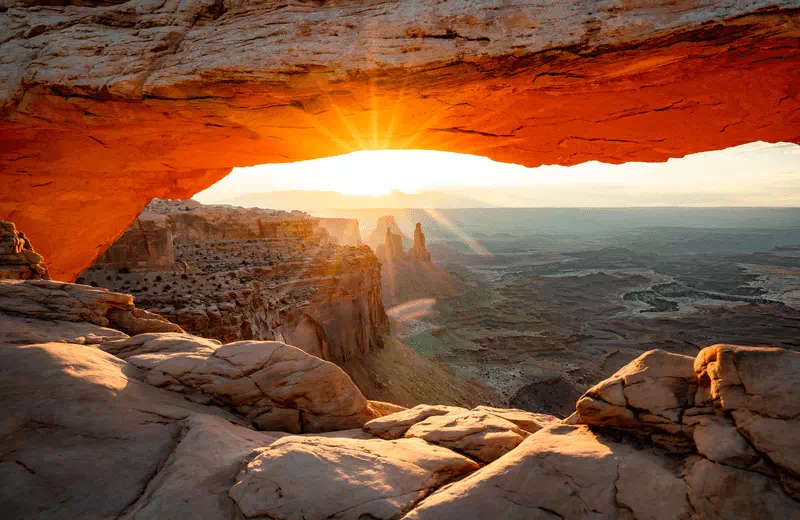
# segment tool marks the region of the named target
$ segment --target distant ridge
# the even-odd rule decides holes
[[[495,206],[470,197],[443,191],[429,191],[411,194],[396,190],[384,195],[348,195],[333,191],[284,190],[243,195],[226,201],[224,203],[247,207],[255,207],[288,210],[301,208],[305,211],[384,208],[399,209],[415,208],[419,209],[426,208],[444,209],[453,208],[494,208]]]

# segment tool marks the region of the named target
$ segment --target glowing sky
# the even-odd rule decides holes
[[[662,163],[632,163],[613,165],[591,162],[571,167],[547,166],[532,169],[521,166],[494,162],[484,157],[420,150],[390,151],[365,151],[310,161],[239,168],[215,185],[194,197],[205,203],[223,203],[245,194],[285,190],[307,190],[334,191],[346,194],[376,195],[398,190],[408,193],[436,190],[458,193],[499,206],[553,206],[557,207],[686,205],[693,206],[800,206],[800,146],[787,143],[772,144],[757,142],[725,150],[696,154]]]

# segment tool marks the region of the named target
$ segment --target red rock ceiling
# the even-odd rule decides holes
[[[430,149],[475,154],[532,167],[547,164],[571,165],[591,160],[608,162],[655,161],[757,141],[800,143],[800,9],[796,2],[763,2],[778,5],[748,13],[682,6],[687,2],[664,2],[661,7],[573,14],[565,6],[529,7],[529,2],[493,2],[498,19],[458,1],[444,14],[431,2],[375,2],[290,3],[264,11],[246,3],[230,9],[222,2],[197,7],[179,42],[169,21],[155,36],[143,36],[155,22],[129,9],[142,2],[100,7],[12,7],[0,13],[0,26],[10,30],[11,37],[2,42],[4,82],[0,82],[0,217],[13,220],[47,259],[53,278],[71,280],[125,230],[151,197],[186,198],[221,179],[232,167],[309,159],[373,148]],[[340,31],[349,31],[344,37],[368,42],[398,39],[369,50],[339,43]],[[308,25],[324,9],[338,10],[338,14]],[[285,32],[276,36],[262,32],[274,21]],[[410,4],[419,5],[423,15],[402,12]],[[370,16],[356,9],[367,4],[376,6]],[[357,23],[387,17],[381,26]],[[44,10],[48,23],[36,25]],[[186,14],[184,3],[172,11]]]

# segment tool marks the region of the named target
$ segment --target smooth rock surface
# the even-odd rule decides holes
[[[3,411],[0,427],[0,511],[9,518],[119,518],[129,510],[142,508],[160,513],[136,518],[230,518],[234,507],[222,494],[222,500],[204,494],[225,484],[229,488],[248,444],[264,447],[277,438],[230,424],[238,419],[218,409],[188,402],[176,394],[160,390],[136,380],[136,368],[95,348],[58,343],[25,346],[0,346],[0,407]],[[167,493],[164,471],[172,472],[184,465],[183,475],[188,480],[172,481],[172,498],[157,506],[157,495]],[[196,451],[202,447],[196,444],[178,449],[184,440],[189,440],[200,434],[212,451]],[[207,461],[217,458],[228,459],[229,469],[205,466]],[[205,431],[191,433],[202,424]],[[142,498],[147,491],[152,498]],[[191,495],[194,501],[183,500]]]
[[[434,416],[429,417],[411,426],[404,435],[405,438],[420,438],[430,443],[439,445],[469,456],[484,462],[492,462],[514,449],[529,435],[527,431],[523,430],[513,423],[488,413],[470,411],[460,414],[453,414]]]
[[[381,438],[389,440],[402,438],[410,427],[430,417],[446,415],[452,413],[462,413],[468,411],[464,408],[441,405],[418,405],[412,408],[387,415],[370,421],[363,426],[364,431]]]
[[[349,377],[338,366],[310,355],[297,348],[279,342],[243,341],[221,345],[217,342],[185,334],[143,334],[124,340],[104,343],[101,348],[142,370],[145,381],[156,386],[184,394],[192,400],[224,406],[264,429],[294,432],[320,432],[356,428],[381,414],[372,408]]]
[[[355,519],[387,519],[397,518],[437,487],[455,478],[478,468],[476,463],[451,451],[414,439],[404,439],[392,441],[290,436],[277,441],[257,455],[238,476],[230,494],[246,518],[278,518],[290,520]]]
[[[586,426],[559,425],[546,428],[531,436],[512,452],[461,481],[432,495],[405,517],[410,520],[460,518],[547,519],[559,518],[570,519],[625,518],[670,519],[689,518],[690,514],[686,485],[676,473],[668,456],[647,450],[639,451],[629,444],[619,443],[592,433]]]

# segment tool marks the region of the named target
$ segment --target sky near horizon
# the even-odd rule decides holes
[[[411,150],[364,151],[317,160],[236,168],[226,178],[193,197],[202,203],[227,203],[240,196],[256,193],[287,190],[332,191],[350,195],[383,195],[395,190],[411,193],[439,190],[470,197],[495,206],[601,207],[660,206],[800,206],[800,146],[793,144],[756,142],[724,150],[700,153],[661,163],[631,163],[611,165],[594,161],[571,167],[551,166],[532,168],[496,162],[484,157],[433,151]]]

